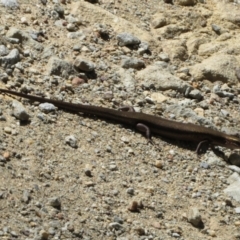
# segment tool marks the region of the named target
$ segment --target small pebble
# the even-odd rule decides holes
[[[240,207],[238,207],[234,209],[237,214],[240,214]]]
[[[154,221],[152,224],[153,227],[157,229],[161,229],[161,224],[158,222]]]
[[[86,182],[85,181],[85,186],[88,187],[92,187],[96,184],[94,182],[90,181]]]
[[[77,148],[77,139],[74,137],[76,136],[70,135],[66,137],[65,138],[65,143],[66,143],[73,148]]]
[[[8,127],[4,127],[4,132],[10,134],[11,134],[13,130],[11,129],[13,128]]]
[[[234,224],[235,226],[239,227],[240,225],[240,221],[235,221]]]
[[[200,213],[198,209],[199,208],[193,207],[189,209],[188,216],[188,220],[192,225],[196,227],[200,227],[202,225],[202,221]]]
[[[56,208],[60,208],[61,206],[61,202],[59,198],[57,197],[53,197],[55,198],[51,198],[48,200],[48,204],[53,207]]]
[[[3,156],[7,161],[10,157],[10,153],[8,152],[4,152],[3,155]]]
[[[133,201],[128,208],[129,211],[134,212],[138,212],[139,211],[138,206],[138,202],[137,201]]]
[[[126,194],[133,195],[134,195],[134,189],[132,188],[128,188],[126,192],[128,193]]]
[[[216,232],[213,230],[208,230],[208,234],[212,237],[216,237]]]
[[[73,86],[77,86],[82,84],[85,83],[85,80],[81,78],[77,77],[75,77],[74,79],[73,77],[72,84]]]
[[[26,17],[22,17],[21,19],[21,23],[28,25],[28,22]]]

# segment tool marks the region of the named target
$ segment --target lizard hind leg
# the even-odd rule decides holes
[[[208,149],[210,144],[209,140],[204,140],[200,142],[199,142],[197,147],[195,151],[197,154],[200,154],[201,152],[202,149],[203,151],[204,145],[206,149],[204,150],[206,151],[207,147]]]
[[[145,135],[148,141],[148,143],[152,143],[150,144],[155,145],[151,138],[151,133],[150,128],[146,125],[142,123],[138,123],[137,125],[136,123],[136,129],[141,132],[144,133],[145,133]],[[119,108],[119,110],[131,112],[135,112],[135,109],[131,106],[121,106],[123,107]]]
[[[151,138],[151,133],[150,128],[146,125],[142,123],[138,123],[137,125],[136,123],[136,129],[141,132],[144,133],[145,133],[145,135],[149,143],[152,143],[150,144],[154,145],[154,143]]]

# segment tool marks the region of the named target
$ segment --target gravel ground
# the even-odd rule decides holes
[[[240,156],[237,151],[219,147],[220,156],[209,149],[198,156],[195,151],[197,144],[153,136],[154,145],[149,144],[144,136],[128,126],[92,116],[68,112],[49,105],[44,105],[0,93],[0,239],[48,240],[53,239],[166,240],[170,239],[189,240],[211,239],[224,240],[240,239],[240,175]],[[182,122],[191,122],[220,130],[229,134],[238,134],[240,130],[240,83],[240,32],[240,1],[177,0],[173,1],[104,0],[94,1],[68,0],[40,1],[2,0],[0,7],[0,87],[70,102],[88,104],[116,109],[124,105],[131,105],[138,111]]]

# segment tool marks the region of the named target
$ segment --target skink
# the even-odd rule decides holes
[[[232,149],[240,149],[240,140],[237,136],[228,135],[219,131],[215,130],[202,126],[189,123],[182,123],[147,114],[132,111],[132,112],[121,111],[97,106],[70,103],[62,101],[40,97],[19,92],[5,89],[0,89],[0,92],[14,95],[25,98],[42,103],[46,102],[51,103],[60,108],[75,112],[80,112],[115,121],[121,123],[133,126],[138,130],[145,133],[148,139],[150,136],[150,132],[164,137],[181,140],[195,142],[199,145],[204,142],[213,146],[221,146]]]

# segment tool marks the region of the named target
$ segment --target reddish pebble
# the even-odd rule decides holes
[[[161,224],[158,222],[154,222],[153,221],[152,226],[157,229],[161,229]]]
[[[81,78],[77,77],[75,77],[74,79],[73,77],[72,84],[73,86],[77,86],[82,84],[85,83],[85,80]]]
[[[10,153],[9,152],[5,152],[4,151],[3,156],[5,159],[9,159],[10,157]]]
[[[139,205],[137,201],[133,201],[130,205],[128,209],[129,211],[134,212],[139,212]]]

